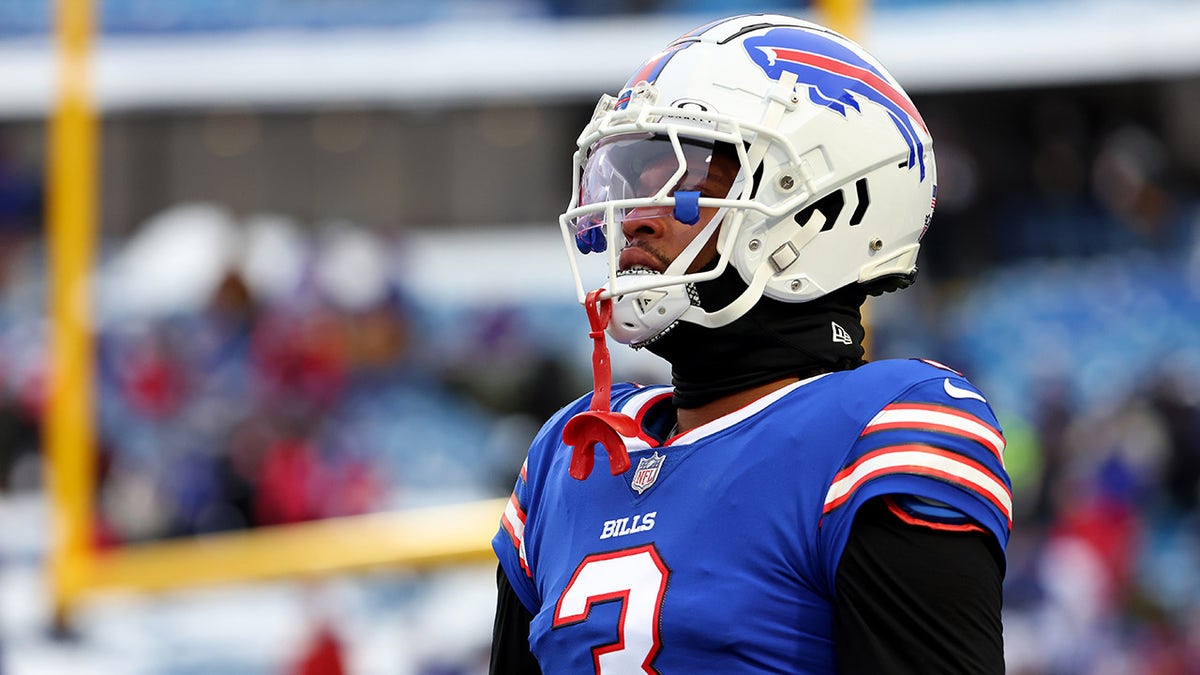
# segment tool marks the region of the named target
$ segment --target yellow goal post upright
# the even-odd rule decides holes
[[[48,396],[43,438],[48,467],[47,480],[51,526],[47,563],[55,622],[61,628],[68,627],[70,610],[89,594],[106,590],[162,591],[177,588],[337,573],[390,565],[425,567],[493,559],[489,544],[505,505],[503,499],[351,517],[192,538],[139,544],[98,552],[92,544],[95,493],[94,348],[91,283],[96,225],[100,128],[91,96],[89,74],[95,18],[93,0],[58,0],[55,33],[58,80],[48,133],[47,206],[50,334]]]
[[[50,468],[46,475],[51,503],[51,542],[49,566],[55,601],[55,616],[61,619],[67,603],[86,587],[85,565],[90,549],[94,466],[92,314],[89,278],[94,246],[95,229],[97,124],[90,94],[89,70],[94,17],[90,0],[59,0],[54,24],[58,73],[54,107],[48,124],[47,181],[48,275],[50,332],[47,412],[44,427],[44,445]]]
[[[50,326],[48,394],[44,431],[51,532],[47,563],[56,623],[67,627],[71,609],[94,593],[118,589],[148,592],[200,586],[351,572],[380,567],[431,568],[450,564],[494,561],[490,545],[506,500],[501,499],[351,517],[126,546],[98,552],[92,544],[95,494],[94,333],[90,285],[96,236],[100,126],[92,97],[90,74],[95,15],[93,0],[57,0],[54,26],[58,77],[47,137],[47,221]],[[815,8],[820,21],[848,35],[856,34],[866,0],[817,0]]]

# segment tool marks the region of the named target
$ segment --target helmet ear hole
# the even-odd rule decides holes
[[[825,219],[820,231],[824,232],[831,229],[845,206],[845,197],[841,189],[832,192],[807,206],[795,214],[794,221],[801,227],[806,226],[810,221],[814,212],[819,212]]]
[[[857,205],[848,223],[852,226],[860,224],[865,216],[870,203],[870,197],[868,189],[867,178],[864,177],[857,180],[855,184],[857,197]]]

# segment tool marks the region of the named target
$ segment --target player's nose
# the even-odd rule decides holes
[[[640,238],[651,238],[661,236],[665,230],[674,220],[671,215],[670,207],[660,207],[641,207],[630,209],[622,221],[622,230],[626,240],[632,240]]]

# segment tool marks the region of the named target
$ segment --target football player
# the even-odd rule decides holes
[[[493,673],[1003,673],[1001,594],[1012,511],[1002,432],[984,394],[950,367],[918,358],[864,362],[861,305],[867,296],[903,288],[914,282],[918,248],[934,210],[936,174],[931,135],[909,97],[884,67],[854,42],[819,25],[780,15],[744,15],[708,24],[680,37],[645,63],[616,96],[603,96],[577,144],[573,198],[560,222],[595,341],[595,390],[550,418],[532,444],[492,544],[501,564],[492,657]],[[652,351],[672,365],[672,385],[610,384],[605,333],[622,343]],[[575,255],[605,255],[610,271],[595,289],[582,278]]]

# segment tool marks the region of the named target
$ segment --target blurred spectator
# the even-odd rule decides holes
[[[292,669],[288,671],[288,675],[343,675],[346,671],[344,651],[341,641],[329,625],[323,623],[318,628],[298,662]]]
[[[1163,485],[1171,509],[1185,513],[1196,513],[1200,500],[1200,392],[1200,383],[1185,370],[1165,371],[1150,383],[1150,403],[1161,418],[1168,441],[1169,454],[1163,469]]]
[[[256,481],[258,487],[254,522],[259,525],[276,525],[301,522],[317,517],[309,493],[325,488],[317,482],[318,474],[316,449],[300,434],[287,434],[276,439],[266,450]]]
[[[37,487],[37,481],[32,479],[27,475],[39,460],[39,442],[40,426],[35,412],[21,405],[19,401],[0,389],[0,494],[16,490],[30,490]]]
[[[1168,164],[1162,141],[1149,130],[1139,125],[1128,124],[1115,129],[1100,140],[1092,170],[1093,195],[1124,231],[1128,241],[1160,251],[1167,251],[1184,243],[1178,206],[1166,183]]]
[[[0,134],[0,245],[0,251],[7,251],[11,242],[14,237],[26,237],[36,234],[41,226],[43,218],[43,201],[40,171],[37,167],[23,165],[18,159],[10,146],[11,142]],[[0,258],[0,271],[4,268],[4,261]]]

